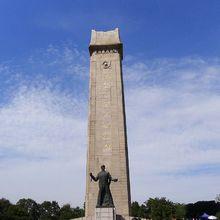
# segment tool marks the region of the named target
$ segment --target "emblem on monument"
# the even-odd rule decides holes
[[[102,64],[103,68],[105,69],[109,69],[111,66],[111,61],[104,61]]]

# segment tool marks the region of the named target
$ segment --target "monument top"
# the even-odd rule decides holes
[[[109,45],[121,44],[120,38],[119,35],[119,30],[117,27],[116,29],[108,31],[98,31],[92,30],[90,45],[90,46],[94,46]]]
[[[117,27],[116,29],[108,31],[98,31],[92,30],[91,37],[91,39],[89,47],[90,54],[91,56],[93,52],[99,50],[103,50],[101,51],[116,49],[120,55],[121,59],[123,59],[123,46],[120,39],[119,33],[119,29]]]

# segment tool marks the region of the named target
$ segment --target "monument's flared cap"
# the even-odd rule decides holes
[[[91,35],[91,39],[89,47],[90,54],[92,54],[93,51],[102,48],[114,48],[118,49],[118,50],[122,57],[122,44],[120,38],[119,32],[119,28],[116,28],[116,29],[108,31],[100,31],[92,30]]]
[[[91,37],[90,46],[93,45],[108,45],[121,44],[120,38],[119,35],[119,30],[117,27],[116,29],[108,31],[98,31],[92,30]]]

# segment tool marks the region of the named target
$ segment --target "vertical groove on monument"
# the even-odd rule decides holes
[[[122,69],[122,62],[123,55],[122,44],[120,41],[118,28],[112,31],[98,32],[93,30],[89,49],[90,51],[90,86],[89,109],[88,138],[87,167],[86,196],[86,217],[88,218],[94,216],[98,192],[98,185],[90,180],[89,172],[98,173],[102,164],[106,165],[106,170],[110,172],[113,177],[119,179],[119,181],[110,185],[117,215],[120,215],[125,218],[129,216],[130,204],[130,191],[129,168],[126,129],[126,123],[124,101]]]

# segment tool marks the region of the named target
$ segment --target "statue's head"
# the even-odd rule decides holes
[[[102,171],[105,171],[105,165],[102,165],[101,168]]]

